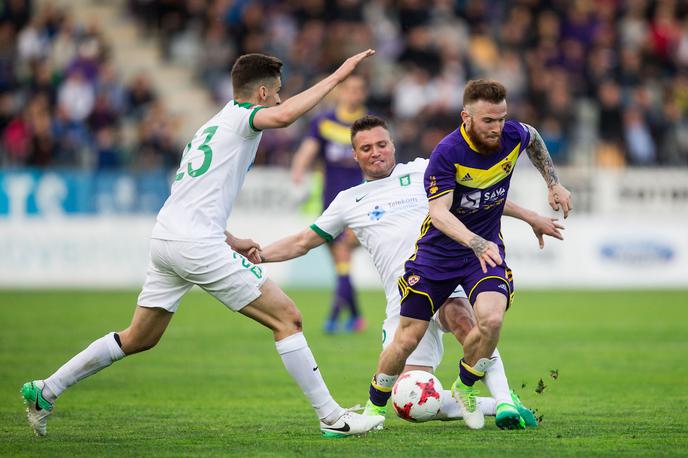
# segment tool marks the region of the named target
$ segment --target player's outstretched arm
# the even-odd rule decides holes
[[[526,124],[529,130],[531,139],[526,151],[531,161],[540,172],[548,186],[548,201],[553,210],[557,211],[561,208],[566,219],[572,209],[571,198],[571,194],[564,186],[560,184],[551,158],[544,141],[536,129],[531,126]]]
[[[507,199],[505,205],[503,214],[524,221],[530,225],[539,242],[540,249],[544,249],[544,234],[563,241],[563,236],[560,231],[566,228],[559,222],[557,218],[543,216],[534,211],[522,207]]]
[[[488,272],[486,266],[488,263],[492,268],[503,263],[496,244],[483,238],[469,230],[457,217],[452,214],[450,210],[453,199],[453,192],[448,192],[441,196],[429,201],[429,213],[433,225],[439,230],[456,241],[472,249],[479,260],[484,273]]]
[[[303,181],[303,177],[317,155],[319,146],[317,140],[311,137],[307,137],[301,144],[294,156],[291,168],[291,178],[293,183],[298,184]]]
[[[347,59],[337,70],[310,88],[292,97],[279,105],[263,109],[256,112],[253,121],[254,127],[259,130],[286,127],[311,109],[325,97],[332,89],[349,76],[362,61],[376,52],[372,49],[368,49]]]
[[[276,262],[283,261],[299,257],[304,255],[314,248],[325,243],[325,239],[319,236],[316,232],[309,228],[300,232],[283,238],[267,246],[258,252],[261,262]]]

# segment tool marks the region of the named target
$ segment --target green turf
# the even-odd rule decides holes
[[[304,397],[282,368],[269,332],[239,315],[230,313],[203,293],[191,293],[184,300],[166,335],[155,350],[121,361],[70,390],[60,398],[44,439],[34,437],[25,421],[18,390],[23,382],[46,376],[96,338],[127,326],[136,292],[0,292],[0,456],[178,456],[201,455],[228,456],[482,456],[623,456],[687,455],[688,389],[688,292],[520,292],[506,322],[499,346],[512,384],[521,394],[523,401],[544,416],[540,429],[523,431],[500,431],[491,420],[483,431],[470,431],[460,422],[410,424],[390,415],[385,430],[365,437],[333,440],[320,437],[316,418]],[[384,309],[382,292],[360,294],[371,328],[362,335],[324,336],[319,330],[329,302],[328,292],[292,292],[304,315],[306,335],[335,398],[344,406],[364,403],[379,349],[379,325]],[[438,373],[447,388],[455,377],[456,345],[446,338],[445,360]],[[540,377],[546,386],[542,394],[534,393]],[[551,369],[558,369],[559,379],[550,378]]]

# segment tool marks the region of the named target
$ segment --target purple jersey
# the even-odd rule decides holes
[[[367,113],[364,109],[354,115],[346,116],[336,110],[330,110],[316,116],[311,123],[308,135],[319,143],[319,155],[324,162],[323,205],[326,209],[339,192],[360,184],[363,180],[360,168],[353,158],[350,137],[350,127],[355,120]]]
[[[501,139],[501,149],[495,154],[479,154],[467,134],[463,125],[443,139],[432,152],[425,174],[425,188],[429,201],[453,191],[451,211],[468,229],[484,238],[497,244],[502,252],[504,248],[500,232],[500,222],[507,195],[512,173],[520,153],[529,145],[530,131],[521,123],[510,120],[505,123]],[[417,243],[417,249],[406,264],[407,269],[422,271],[427,278],[442,280],[460,275],[465,263],[475,257],[473,251],[450,238],[433,226],[428,217],[421,228],[421,236]]]

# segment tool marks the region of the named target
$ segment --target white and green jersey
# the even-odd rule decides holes
[[[428,202],[423,182],[424,174],[429,160],[420,158],[408,163],[397,164],[390,176],[383,179],[369,181],[340,192],[329,206],[310,228],[328,241],[340,234],[346,227],[350,227],[360,242],[370,254],[384,286],[387,302],[387,316],[399,315],[399,310],[390,310],[399,307],[397,280],[403,273],[405,261],[413,252],[422,222],[428,214]]]
[[[233,204],[242,186],[247,173],[253,163],[262,133],[253,126],[253,119],[257,111],[264,107],[230,101],[224,108],[202,126],[198,130],[185,149],[168,198],[157,216],[157,222],[153,230],[152,237],[157,239],[187,241],[216,241],[225,239],[224,233]]]

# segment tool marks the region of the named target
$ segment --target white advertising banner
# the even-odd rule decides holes
[[[565,241],[548,239],[544,250],[540,250],[530,229],[525,223],[505,218],[502,231],[507,244],[507,262],[513,268],[516,288],[667,288],[688,288],[688,171],[646,170],[616,172],[563,170],[561,179],[574,193],[574,211],[566,222]],[[44,212],[35,204],[36,198],[29,193],[24,199],[13,195],[0,201],[0,288],[67,287],[139,287],[143,282],[148,262],[148,240],[155,218],[153,212],[136,216],[95,211],[84,215],[79,209],[84,196],[50,200],[65,211]],[[256,169],[249,174],[229,224],[229,229],[238,236],[253,238],[263,244],[308,227],[318,215],[304,215],[299,209],[308,194],[308,184],[293,188],[287,171],[280,169]],[[269,276],[285,287],[332,287],[334,274],[327,249],[320,247],[303,258],[266,267]],[[547,215],[553,215],[546,202],[546,189],[539,174],[522,160],[512,182],[509,197],[518,203]],[[358,249],[353,260],[353,279],[359,287],[380,287],[378,276],[364,251]],[[77,180],[73,177],[65,182],[75,189]],[[23,212],[12,211],[13,207],[29,209]],[[7,175],[5,185],[16,177]],[[63,179],[56,175],[49,179]]]
[[[565,240],[546,239],[545,250],[539,250],[534,234],[525,223],[504,218],[503,232],[507,247],[507,262],[513,270],[516,288],[645,288],[688,287],[688,221],[679,219],[661,219],[578,217],[572,216],[566,221]],[[71,218],[60,220],[27,219],[20,223],[0,222],[0,287],[36,288],[41,287],[139,287],[143,282],[148,261],[148,239],[154,221],[153,217],[120,218]],[[266,266],[269,276],[285,287],[329,287],[333,285],[334,275],[327,250],[322,246],[301,259]],[[230,227],[237,235],[251,237],[264,244],[307,227],[311,220],[302,216],[273,218],[251,214],[236,214]],[[379,278],[364,250],[359,249],[354,257],[353,268],[354,281],[360,287],[379,288]]]

